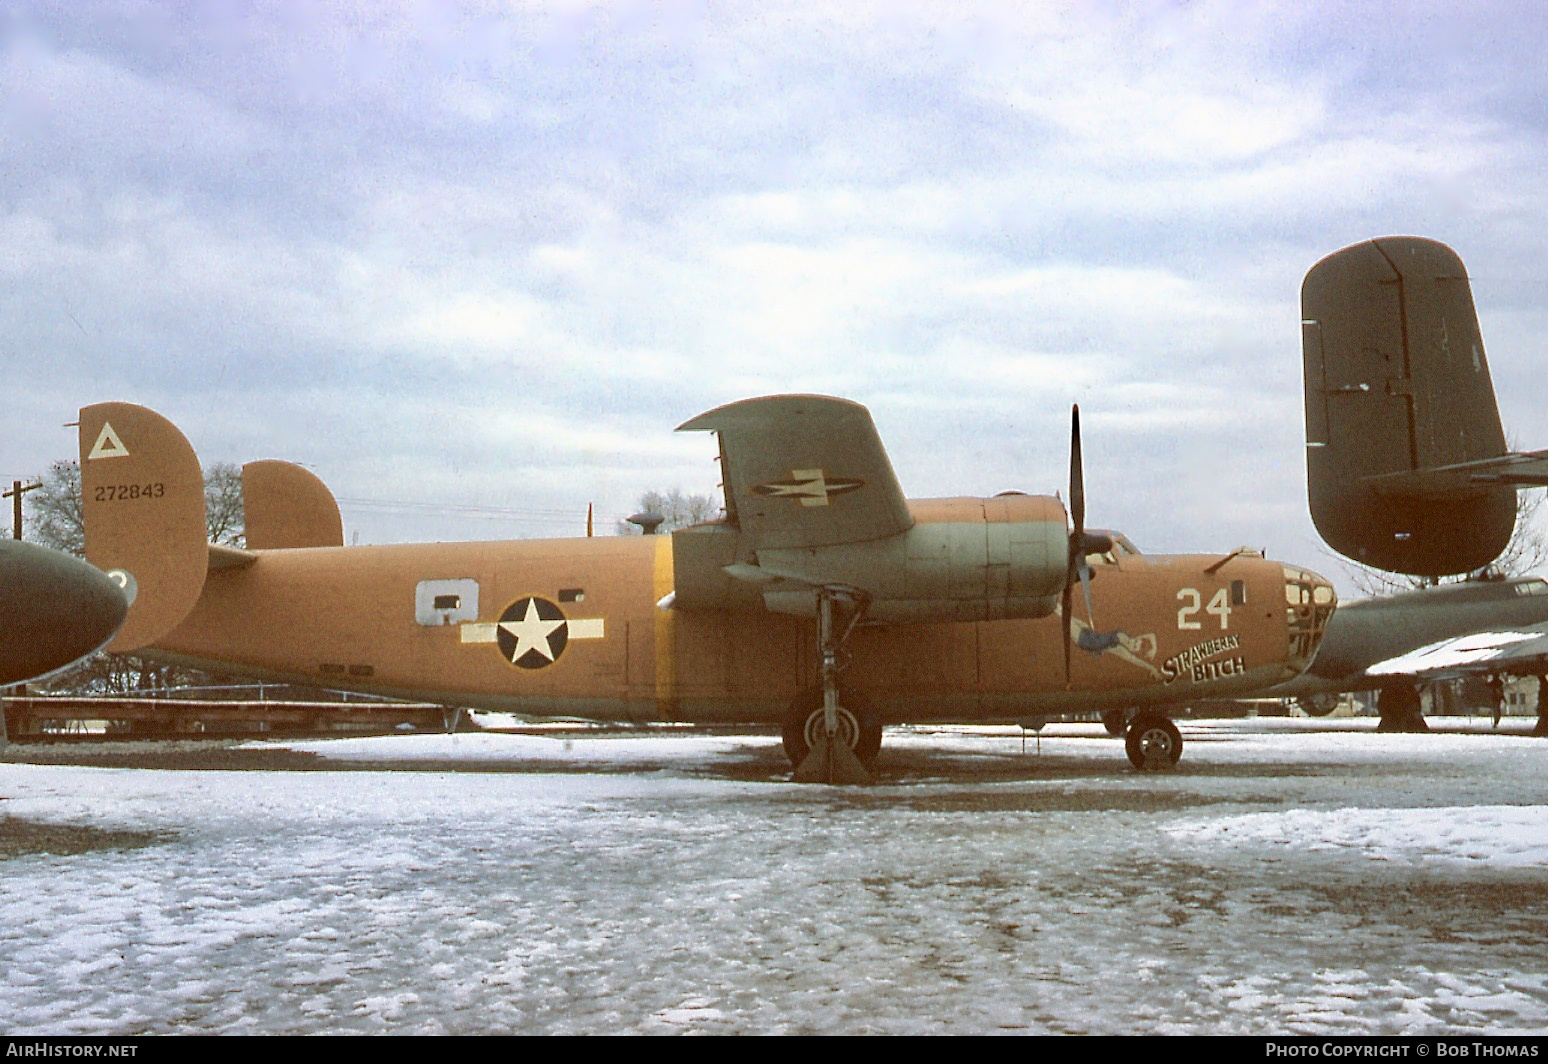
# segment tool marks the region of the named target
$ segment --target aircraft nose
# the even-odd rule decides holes
[[[1289,651],[1287,662],[1291,678],[1303,672],[1311,663],[1326,631],[1327,624],[1337,604],[1336,591],[1328,580],[1315,573],[1289,565],[1284,565]]]
[[[73,556],[15,540],[0,540],[0,686],[34,679],[63,668],[106,644],[117,633],[127,615],[128,603],[122,591],[106,574]]]

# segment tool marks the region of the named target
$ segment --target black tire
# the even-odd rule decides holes
[[[1127,719],[1127,712],[1123,710],[1106,711],[1101,714],[1101,721],[1109,736],[1120,737],[1125,734]]]
[[[869,767],[878,755],[882,739],[882,725],[866,700],[851,692],[841,690],[839,694],[838,717],[838,735],[850,748],[863,766]],[[786,716],[782,729],[784,749],[793,766],[798,766],[805,760],[817,735],[825,729],[825,708],[822,690],[814,689],[806,692],[795,701]]]
[[[1376,730],[1380,732],[1423,733],[1429,730],[1422,712],[1422,700],[1418,688],[1410,684],[1394,684],[1380,689],[1377,702],[1379,719]]]
[[[1339,696],[1330,694],[1325,694],[1298,698],[1296,702],[1297,706],[1309,717],[1317,718],[1329,716],[1339,706]]]
[[[1144,771],[1153,768],[1170,768],[1176,765],[1181,756],[1183,744],[1180,732],[1172,721],[1161,714],[1146,712],[1138,715],[1130,722],[1125,741],[1127,756],[1136,770]]]

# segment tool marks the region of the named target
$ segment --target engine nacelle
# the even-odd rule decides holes
[[[706,572],[715,554],[712,525],[675,534],[677,608],[748,606],[760,600],[771,612],[815,616],[818,586],[852,588],[867,600],[865,620],[892,624],[1046,617],[1055,610],[1067,576],[1068,529],[1066,513],[1060,501],[1048,496],[1008,495],[992,497],[909,501],[915,524],[902,534],[873,541],[808,549],[762,550],[751,561],[722,561],[719,575]]]

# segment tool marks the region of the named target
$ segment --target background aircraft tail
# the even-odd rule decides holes
[[[1329,546],[1356,561],[1393,572],[1434,576],[1470,571],[1491,564],[1506,546],[1514,528],[1517,505],[1513,483],[1532,483],[1499,475],[1500,467],[1521,456],[1508,456],[1466,270],[1454,250],[1430,239],[1391,236],[1354,245],[1324,258],[1309,271],[1301,288],[1309,503],[1314,524]]]
[[[131,602],[127,619],[106,650],[129,652],[159,640],[185,618],[201,595],[208,569],[208,557],[203,475],[197,456],[185,437],[172,423],[149,409],[128,403],[104,403],[82,408],[79,422],[80,460],[87,559],[121,585]]]

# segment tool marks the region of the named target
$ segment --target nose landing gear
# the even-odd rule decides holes
[[[1179,730],[1170,719],[1158,713],[1143,711],[1135,716],[1129,724],[1125,739],[1126,754],[1134,768],[1140,771],[1167,770],[1175,766],[1181,755],[1183,744]]]

